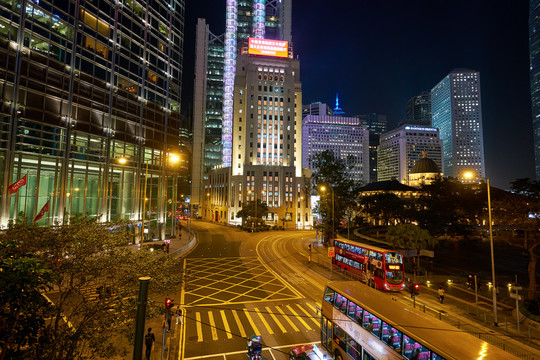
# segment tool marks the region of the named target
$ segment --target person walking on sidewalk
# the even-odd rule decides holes
[[[155,335],[151,332],[152,328],[148,328],[148,332],[145,336],[145,340],[146,352],[145,351],[146,359],[149,360],[150,360],[150,357],[153,346],[155,342]]]
[[[439,300],[442,305],[444,301],[445,292],[442,285],[441,284],[438,290]]]

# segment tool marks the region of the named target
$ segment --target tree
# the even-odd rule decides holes
[[[527,179],[518,179],[510,184],[514,193],[498,191],[492,197],[492,218],[494,223],[497,224],[497,234],[503,238],[510,245],[521,248],[526,251],[529,257],[528,272],[529,278],[528,295],[527,297],[530,302],[535,299],[537,286],[536,279],[536,268],[538,259],[540,256],[540,241],[537,230],[540,225],[540,182]]]
[[[416,207],[415,219],[421,227],[428,230],[433,236],[450,235],[468,235],[472,225],[476,225],[480,222],[479,218],[483,212],[485,201],[487,198],[486,194],[451,178],[438,179],[431,184],[422,186],[423,195],[418,199]]]
[[[394,223],[404,223],[410,220],[411,216],[411,202],[403,199],[392,193],[381,193],[368,196],[363,196],[360,201],[362,212],[373,219],[380,220],[386,225],[390,225]]]
[[[248,201],[242,204],[242,209],[237,213],[236,218],[242,218],[242,224],[245,224],[250,221],[252,226],[258,226],[257,224],[263,223],[262,219],[268,212],[268,208],[267,204],[259,199],[255,201]]]
[[[318,228],[321,231],[326,243],[332,237],[335,226],[339,226],[345,215],[345,211],[349,208],[349,212],[356,208],[357,204],[356,200],[358,192],[359,184],[355,184],[347,174],[349,169],[347,162],[351,163],[352,159],[343,160],[343,159],[334,157],[334,153],[330,150],[326,150],[312,157],[313,169],[314,173],[312,177],[312,181],[315,187],[322,196],[315,210],[320,214],[322,221]],[[321,186],[324,186],[326,190],[322,192]]]
[[[393,247],[406,250],[407,258],[409,258],[409,250],[416,250],[416,266],[414,269],[414,280],[416,277],[416,271],[420,264],[420,250],[425,249],[431,249],[435,246],[436,242],[430,235],[428,231],[412,224],[402,224],[389,227],[385,238],[392,243]]]
[[[2,354],[11,351],[16,346],[23,347],[26,343],[28,352],[39,352],[39,359],[91,359],[126,355],[126,349],[121,348],[115,340],[118,335],[124,335],[133,340],[137,296],[139,285],[138,277],[151,276],[151,293],[166,294],[176,291],[182,282],[182,267],[180,261],[167,255],[154,252],[134,250],[128,246],[131,236],[127,225],[120,223],[98,223],[96,219],[74,217],[67,224],[48,227],[29,225],[25,218],[11,223],[6,231],[0,235],[0,244],[13,244],[0,248],[2,259],[15,259],[21,264],[17,269],[24,269],[22,264],[29,263],[26,273],[41,274],[33,284],[23,284],[27,276],[9,280],[13,285],[9,291],[4,287],[0,288],[2,315],[0,322],[0,331],[6,335],[11,329],[3,315],[18,305],[9,297],[26,299],[27,286],[38,292],[44,291],[44,283],[55,291],[46,295],[52,300],[51,304],[36,299],[33,311],[38,322],[38,330],[25,323],[22,317],[16,320],[16,326],[22,329],[27,328],[35,337],[32,342],[16,339],[17,345],[0,342]],[[161,302],[149,302],[147,308],[148,317],[152,317],[164,311]],[[27,259],[29,253],[34,254],[34,264]],[[2,281],[7,280],[2,273]]]

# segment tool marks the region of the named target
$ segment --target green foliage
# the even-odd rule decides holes
[[[15,299],[34,299],[26,305],[25,316],[13,319],[15,328],[30,333],[33,339],[9,338],[10,344],[5,344],[5,338],[0,342],[2,354],[13,353],[13,349],[24,349],[29,358],[34,353],[39,353],[39,359],[92,359],[126,355],[125,350],[117,346],[117,336],[123,334],[130,338],[134,332],[134,322],[137,306],[136,302],[139,286],[139,277],[148,275],[152,278],[150,286],[151,293],[169,294],[182,283],[182,268],[180,262],[172,257],[144,250],[139,251],[127,246],[131,240],[127,225],[119,223],[99,223],[94,219],[78,217],[71,219],[69,224],[50,227],[38,227],[23,219],[11,224],[7,230],[0,235],[0,255],[2,259],[2,273],[0,283],[9,282],[12,288],[0,287],[0,302],[1,308],[0,329],[5,335],[14,327],[7,322],[6,314],[19,305]],[[162,311],[161,303],[148,302],[147,313],[149,317],[155,316]],[[46,292],[52,303],[48,304],[42,293]],[[101,292],[102,296],[96,297],[99,288],[110,290]],[[29,323],[26,317],[34,317],[35,323]]]
[[[480,222],[479,217],[484,213],[484,207],[487,197],[485,192],[479,191],[456,180],[451,178],[439,179],[429,185],[424,185],[421,189],[425,192],[417,201],[417,211],[415,218],[421,227],[427,229],[433,236],[450,235],[468,235],[472,225],[476,225]]]
[[[387,225],[395,223],[404,223],[411,220],[413,217],[412,207],[413,209],[414,205],[411,201],[399,197],[392,193],[382,193],[361,197],[360,203],[363,213],[374,219],[382,220],[383,224]]]
[[[358,189],[360,184],[355,184],[347,173],[349,169],[347,164],[353,161],[350,159],[345,160],[335,157],[332,151],[326,150],[312,157],[313,171],[312,181],[316,189],[318,189],[321,198],[315,210],[320,214],[322,221],[317,227],[322,233],[326,242],[331,238],[338,229],[341,223],[341,220],[347,217],[353,217],[352,213],[356,210]],[[326,189],[323,193],[322,189],[323,185]]]
[[[245,225],[249,224],[251,226],[256,227],[260,224],[264,224],[264,221],[262,219],[268,212],[268,208],[267,204],[259,199],[256,201],[248,201],[242,204],[242,208],[236,215],[237,218],[242,218],[242,223]]]
[[[417,251],[417,259],[416,263],[420,268],[420,250],[425,249],[433,249],[436,244],[436,240],[432,238],[427,230],[423,229],[418,226],[410,224],[403,224],[389,227],[386,235],[386,239],[391,242],[394,248],[406,250],[407,257],[409,257],[408,253],[411,249]],[[416,268],[415,270],[415,276],[416,274]]]

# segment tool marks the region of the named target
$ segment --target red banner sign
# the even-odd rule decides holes
[[[43,217],[45,213],[49,211],[50,204],[50,200],[49,199],[46,203],[34,219],[33,221],[34,223],[39,220]]]
[[[27,184],[27,174],[20,179],[14,183],[9,186],[8,189],[11,194],[18,192],[19,189]]]

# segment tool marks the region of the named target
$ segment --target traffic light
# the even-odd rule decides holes
[[[165,307],[166,309],[170,309],[174,306],[173,301],[171,298],[166,298],[165,303]]]
[[[411,292],[411,296],[414,296],[419,294],[419,284],[417,283],[411,283],[411,288],[410,286]]]

